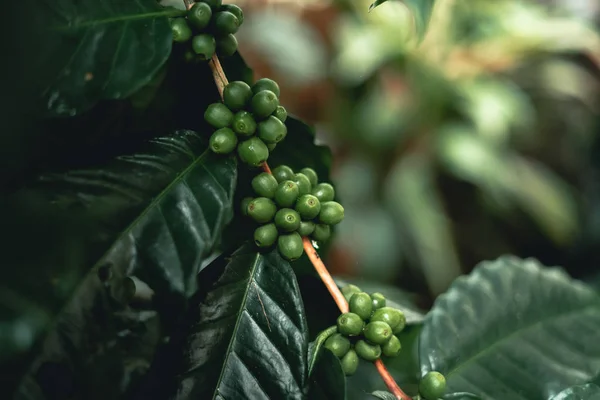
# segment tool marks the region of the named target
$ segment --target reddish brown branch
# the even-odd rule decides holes
[[[384,382],[390,391],[397,399],[402,400],[412,400],[412,398],[402,391],[383,363],[381,359],[377,359],[374,364],[382,378]]]

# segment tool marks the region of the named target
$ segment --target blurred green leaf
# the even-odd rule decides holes
[[[425,35],[430,18],[432,13],[435,0],[399,0],[410,9],[413,14],[414,24],[418,36],[421,40]],[[389,0],[377,0],[371,4],[369,8],[369,13],[375,8],[388,1]]]
[[[511,398],[518,399],[549,398],[567,387],[588,382],[600,369],[600,343],[595,339],[600,323],[600,296],[589,287],[571,279],[562,269],[545,267],[532,259],[525,260],[506,256],[493,261],[479,264],[471,275],[457,279],[449,290],[438,298],[424,323],[419,346],[421,374],[434,370],[446,375],[448,393],[468,391],[487,399]]]
[[[555,396],[550,399],[552,400],[600,400],[600,387],[594,384],[587,384],[585,385],[578,385],[564,390]]]
[[[397,400],[396,396],[390,392],[384,391],[375,391],[370,394],[375,398],[376,398],[384,400]]]

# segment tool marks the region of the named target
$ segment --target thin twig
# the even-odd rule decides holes
[[[375,366],[382,378],[386,385],[390,391],[397,399],[402,400],[412,400],[412,398],[408,395],[402,391],[383,363],[381,359],[377,359],[374,363]]]

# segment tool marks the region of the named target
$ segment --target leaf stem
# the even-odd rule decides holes
[[[308,237],[303,237],[303,247],[315,269],[342,313],[348,312],[349,308],[348,303],[330,274],[313,245]],[[381,360],[377,359],[374,363],[379,373],[390,391],[400,400],[412,400],[410,396],[406,395],[399,387]],[[216,53],[209,62],[210,68],[221,99],[223,98],[223,91],[226,85],[229,83]],[[262,169],[270,175],[272,172],[266,160],[262,165]],[[187,9],[191,8],[193,4],[193,0],[183,0]]]

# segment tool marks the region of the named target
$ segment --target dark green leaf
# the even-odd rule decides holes
[[[353,284],[359,287],[364,291],[370,294],[378,292],[382,294],[386,297],[386,305],[392,307],[402,310],[406,317],[407,324],[420,324],[423,320],[425,316],[425,312],[416,305],[417,297],[415,294],[405,292],[397,287],[355,278],[339,277],[335,277],[336,284],[341,288],[349,284]]]
[[[372,396],[379,399],[386,400],[397,400],[396,396],[390,392],[377,390],[371,393]]]
[[[600,400],[600,387],[594,384],[588,384],[584,385],[580,385],[574,386],[564,390],[555,396],[550,399],[553,400]]]
[[[429,23],[435,0],[399,0],[410,9],[413,14],[414,21],[417,34],[420,39],[424,37]],[[376,0],[369,6],[369,12],[384,3],[389,0]]]
[[[323,349],[319,353],[312,373],[310,376],[310,387],[308,399],[315,400],[346,400],[346,379],[339,359],[328,349]]]
[[[238,52],[237,52],[232,55],[233,56],[220,58],[220,61],[224,71],[229,81],[243,81],[251,85],[254,83],[254,74],[252,69],[247,65],[245,61]]]
[[[320,333],[314,341],[309,343],[308,356],[308,361],[309,375],[311,374],[314,367],[317,361],[323,345],[328,338],[337,332],[337,326],[333,325]]]
[[[521,399],[547,398],[567,387],[588,382],[600,369],[600,342],[595,338],[600,325],[600,298],[593,290],[581,283],[570,279],[561,269],[544,267],[532,259],[523,260],[506,256],[495,261],[481,263],[470,276],[459,278],[446,293],[440,296],[426,319],[420,341],[421,373],[437,370],[447,377],[448,393],[468,391],[485,399],[511,398],[516,400]]]
[[[179,314],[186,296],[195,290],[195,276],[201,264],[218,244],[221,232],[232,216],[232,200],[237,174],[235,158],[218,157],[208,150],[206,140],[190,130],[152,140],[141,150],[86,169],[44,175],[5,201],[2,218],[14,234],[2,242],[4,260],[9,267],[0,286],[0,311],[8,331],[27,331],[28,341],[14,335],[2,335],[0,347],[13,350],[10,360],[22,360],[37,338],[55,323],[56,327],[47,339],[31,371],[33,379],[38,376],[40,365],[50,360],[62,362],[82,380],[99,379],[97,386],[83,386],[77,390],[92,390],[120,378],[104,375],[98,369],[105,368],[118,374],[122,368],[114,365],[126,361],[110,343],[120,339],[109,335],[130,329],[130,323],[143,325],[148,316],[112,316],[114,312],[125,312],[124,306],[135,296],[129,276],[135,276],[150,287],[142,290],[153,292],[152,313],[158,312],[162,325],[168,329]],[[131,347],[130,341],[140,336],[135,332],[124,336],[125,348]],[[77,393],[80,397],[91,398],[91,393]],[[152,356],[153,348],[144,355]],[[59,313],[66,306],[65,313]]]
[[[281,258],[277,250],[264,254],[258,253],[252,244],[247,244],[232,254],[230,258],[221,257],[199,273],[199,290],[185,319],[186,323],[181,330],[184,339],[179,352],[181,358],[177,372],[175,399],[269,399],[306,399],[308,387],[308,334],[302,301],[294,273],[288,262]]]
[[[51,32],[43,38],[38,48],[40,65],[44,70],[40,74],[45,86],[43,93],[44,109],[51,115],[74,115],[86,110],[102,99],[118,99],[127,97],[149,82],[168,58],[171,51],[172,35],[168,17],[183,15],[181,10],[161,8],[155,0],[123,1],[119,0],[49,1],[35,1],[32,15],[41,25],[51,27]]]
[[[443,399],[446,400],[480,400],[482,399],[478,396],[474,394],[466,392],[457,392],[453,393],[444,395]]]

